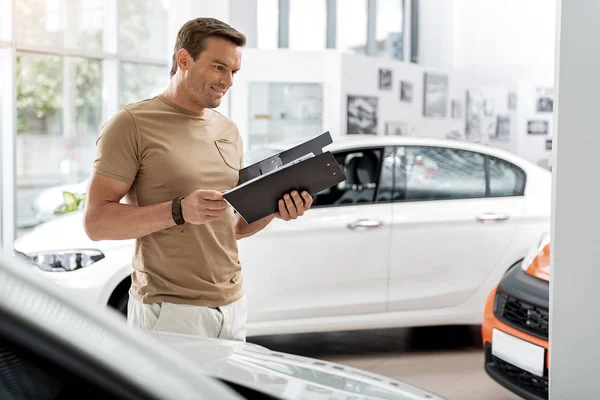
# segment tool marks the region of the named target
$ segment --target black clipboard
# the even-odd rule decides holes
[[[331,143],[331,137],[327,131],[326,133],[300,145],[268,158],[247,168],[248,174],[243,181],[234,188],[224,193],[223,197],[238,213],[249,224],[275,213],[278,212],[278,201],[287,193],[296,190],[300,193],[304,190],[313,195],[347,180],[345,173],[331,152],[323,152],[322,148],[327,144]],[[277,160],[273,162],[267,160]]]
[[[271,156],[240,170],[239,175],[238,185],[245,183],[247,181],[268,173],[287,164],[310,154],[317,155],[323,153],[323,148],[333,142],[330,132],[328,131],[314,138],[296,146]]]

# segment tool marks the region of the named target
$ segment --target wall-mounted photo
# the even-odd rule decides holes
[[[413,84],[409,82],[405,81],[401,81],[400,84],[400,98],[401,102],[412,103],[413,99]]]
[[[385,69],[381,68],[380,70],[379,68],[379,89],[382,90],[391,90],[392,88],[392,70],[390,69]]]
[[[484,114],[486,117],[490,117],[494,115],[495,109],[494,104],[492,100],[487,99],[485,100],[484,101]]]
[[[403,136],[407,135],[408,131],[408,126],[406,122],[394,121],[387,121],[386,124],[385,134],[391,136]]]
[[[466,91],[466,113],[465,136],[468,141],[476,141],[480,140],[483,134],[484,106],[484,98],[481,90],[475,89],[471,89]]]
[[[451,114],[453,119],[459,119],[463,117],[463,103],[457,100],[452,100],[451,105]]]
[[[378,98],[372,96],[348,95],[347,114],[347,134],[363,134],[376,135],[377,133],[378,105]]]
[[[531,135],[543,135],[548,134],[549,123],[548,121],[540,120],[530,120],[528,121],[527,122],[527,133]]]
[[[509,93],[508,96],[508,109],[511,110],[515,110],[517,105],[517,97],[516,93]]]
[[[548,150],[552,150],[552,139],[549,139],[545,141],[545,149]]]
[[[503,140],[505,141],[509,139],[510,135],[510,118],[505,115],[498,115],[497,118],[495,130],[489,137],[498,140]]]
[[[423,115],[426,117],[439,117],[444,118],[447,116],[448,96],[449,84],[447,75],[426,72],[424,76],[424,104]]]
[[[538,88],[536,91],[536,111],[542,113],[553,113],[553,88]]]

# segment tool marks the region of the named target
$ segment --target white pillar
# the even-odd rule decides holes
[[[0,48],[0,229],[0,250],[6,254],[11,254],[15,235],[15,187],[16,117],[15,51],[13,47]]]
[[[599,34],[600,6],[597,1],[581,1],[563,0],[558,2],[557,13],[557,36],[555,76],[555,103],[554,168],[551,281],[550,288],[550,399],[597,399],[600,395],[600,384],[598,380],[600,345],[598,338],[600,323],[598,316],[598,307],[600,303],[600,268],[597,252],[599,240],[600,213],[598,206],[600,195],[597,161],[600,147],[600,136],[598,132],[598,99],[597,94],[600,90],[600,47],[595,32]]]

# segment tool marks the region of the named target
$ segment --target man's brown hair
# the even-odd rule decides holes
[[[217,19],[204,17],[206,18],[196,18],[185,23],[179,30],[174,48],[172,68],[170,72],[170,78],[177,72],[177,65],[176,54],[181,49],[185,49],[195,61],[206,47],[206,39],[210,37],[219,37],[227,40],[240,47],[245,46],[246,40],[246,36],[229,25]]]

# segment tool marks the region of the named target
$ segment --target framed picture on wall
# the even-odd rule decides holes
[[[408,132],[408,126],[406,122],[392,121],[387,121],[386,124],[385,134],[389,136],[403,136],[407,134]]]
[[[492,100],[487,99],[485,100],[484,101],[484,116],[489,117],[494,115],[494,104]]]
[[[391,90],[392,88],[392,70],[390,69],[386,69],[380,68],[379,71],[379,89],[382,90]]]
[[[527,133],[531,135],[544,135],[548,134],[549,124],[549,122],[544,120],[530,120],[528,121],[527,122]]]
[[[378,98],[372,96],[352,95],[348,95],[347,102],[347,134],[362,134],[377,135],[378,110]]]
[[[536,111],[540,113],[553,113],[553,88],[538,88],[536,91]]]
[[[413,84],[410,82],[405,81],[401,81],[400,84],[400,100],[401,102],[412,103],[413,99]]]
[[[510,136],[510,118],[505,115],[497,115],[496,128],[491,136],[489,137],[498,140],[508,140]]]
[[[445,118],[447,114],[449,84],[448,75],[426,72],[424,76],[424,96],[423,115],[426,117],[438,117]]]
[[[462,118],[463,114],[463,107],[462,102],[461,102],[457,100],[452,100],[451,105],[451,114],[453,119],[458,119]]]
[[[514,110],[516,109],[517,97],[516,93],[512,93],[512,92],[508,94],[508,109],[510,110]]]
[[[545,149],[548,150],[552,150],[552,139],[547,139],[545,142]]]

